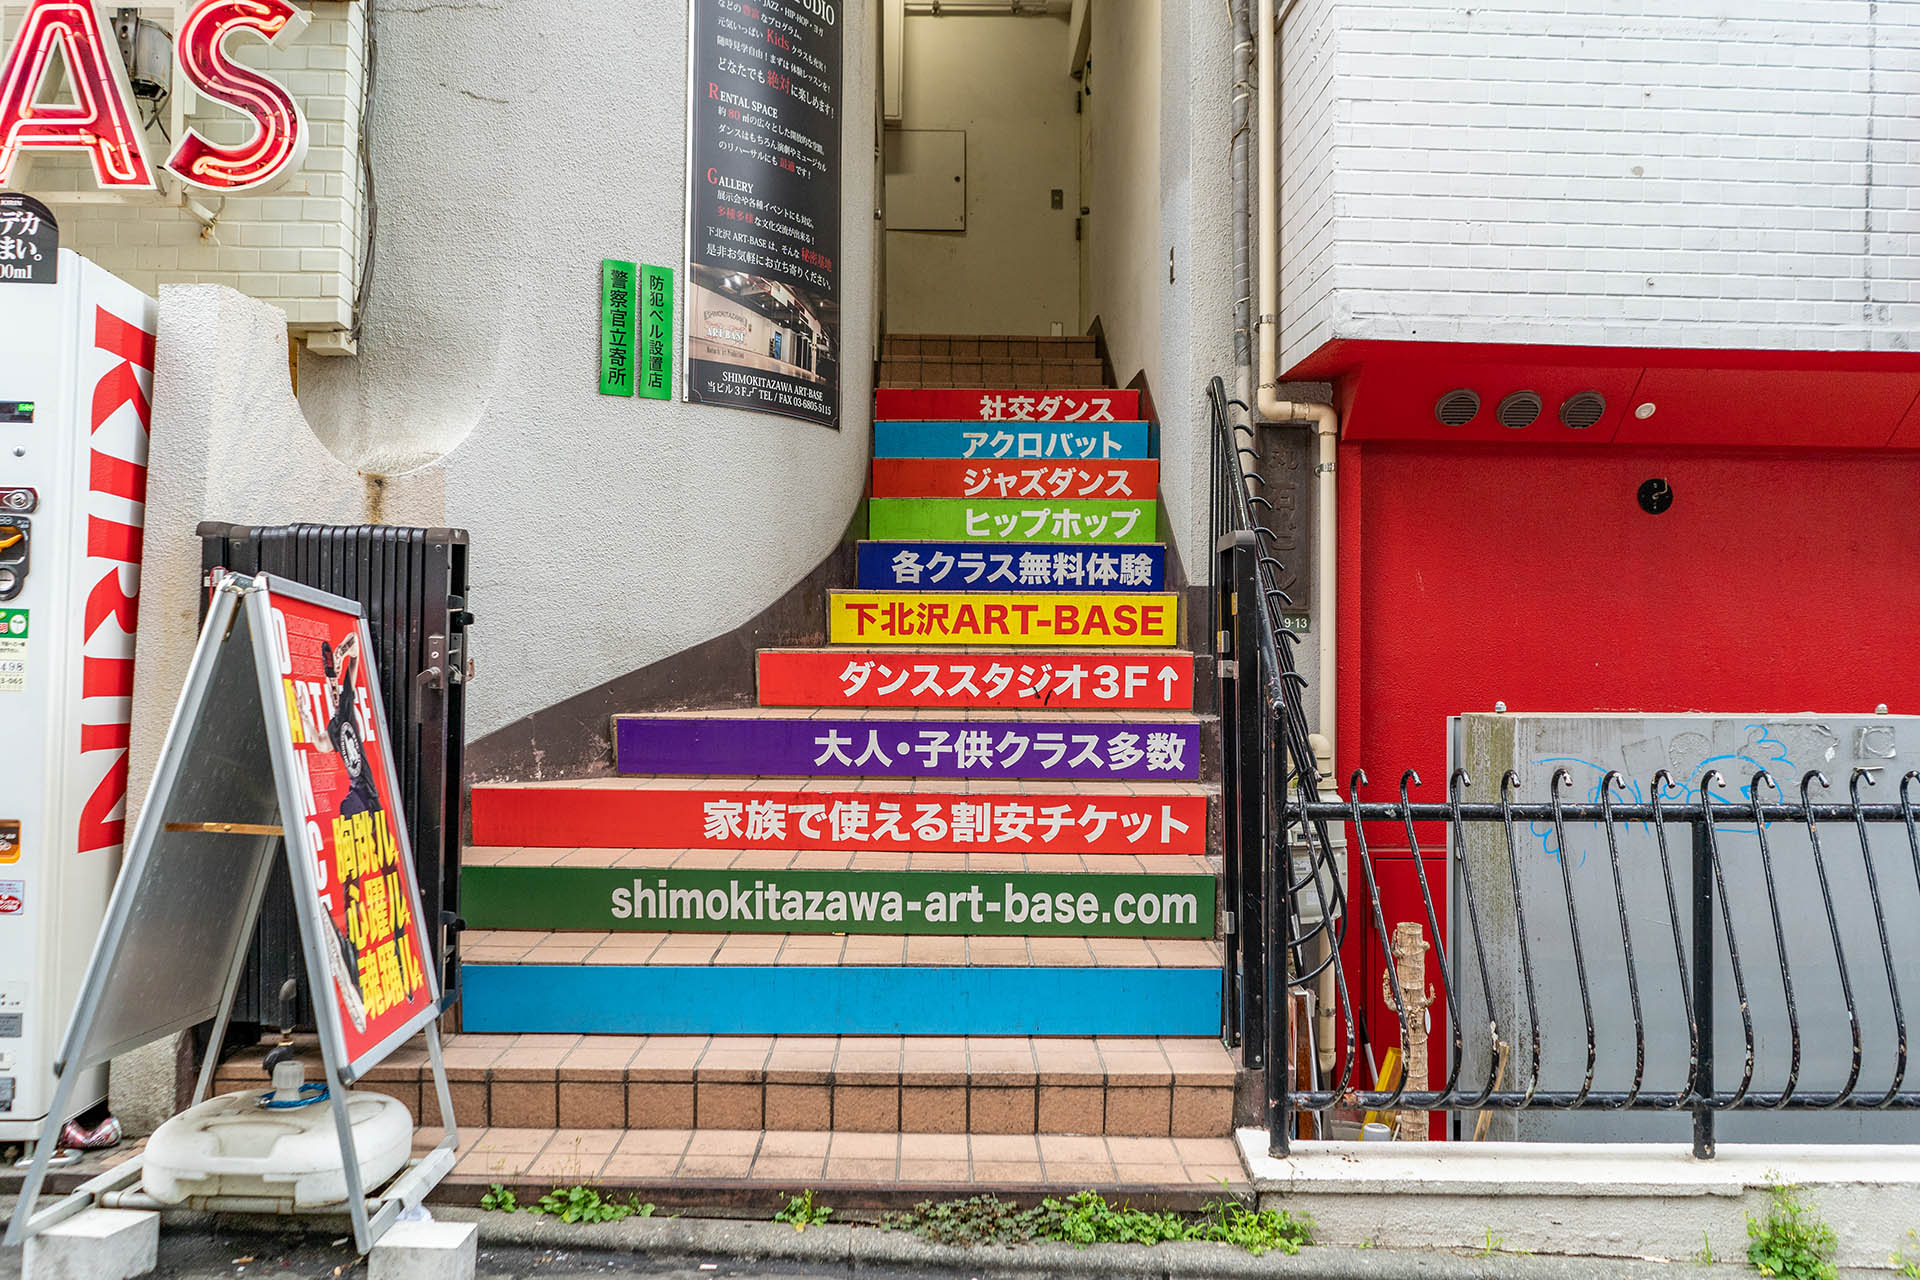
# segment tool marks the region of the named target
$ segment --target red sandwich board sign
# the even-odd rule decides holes
[[[281,696],[270,712],[275,748],[293,759],[312,882],[298,907],[311,914],[331,980],[331,1000],[314,999],[334,1022],[355,1077],[435,1014],[437,1000],[420,921],[419,896],[397,809],[394,768],[371,663],[371,639],[360,613],[282,590],[264,593]]]
[[[458,1140],[437,1030],[442,999],[421,904],[369,633],[359,603],[265,575],[226,575],[216,584],[203,628],[55,1065],[54,1098],[5,1241],[11,1245],[138,1183],[145,1154],[138,1154],[37,1213],[32,1211],[81,1072],[196,1024],[213,1023],[193,1102],[206,1098],[269,874],[282,857],[291,881],[325,1069],[326,1098],[334,1114],[356,1244],[365,1253],[406,1207],[416,1206],[453,1166]],[[411,1161],[383,1187],[363,1187],[348,1107],[348,1087],[412,1037],[424,1034],[446,1136],[433,1150]],[[216,1212],[236,1207],[217,1194],[188,1201],[190,1207]]]

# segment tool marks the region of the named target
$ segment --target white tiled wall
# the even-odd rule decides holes
[[[227,48],[237,61],[272,73],[299,102],[308,122],[310,143],[303,165],[286,182],[263,193],[225,197],[188,188],[193,199],[218,218],[206,235],[202,219],[175,200],[136,199],[112,203],[61,203],[60,191],[96,191],[86,160],[76,157],[37,155],[17,166],[13,185],[48,199],[61,223],[62,242],[151,294],[163,283],[206,282],[225,284],[282,308],[294,332],[310,334],[349,328],[360,265],[363,207],[358,153],[364,65],[364,6],[356,0],[308,0],[311,26],[271,47],[247,32],[230,37]],[[211,139],[237,142],[252,128],[243,116],[203,98],[188,119]],[[171,148],[158,130],[148,130],[149,160],[158,170]],[[142,5],[143,15],[173,27],[174,5]],[[8,44],[20,16],[20,5],[6,5]],[[171,192],[181,187],[170,175],[162,175]],[[186,87],[175,69],[175,93]]]
[[[1330,337],[1625,345],[1906,350],[1920,326],[1920,0],[1300,0],[1284,26],[1283,367],[1302,359]]]

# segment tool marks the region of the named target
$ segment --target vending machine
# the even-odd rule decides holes
[[[0,211],[0,253],[15,269],[0,272],[0,1141],[31,1141],[51,1105],[51,1068],[119,867],[125,829],[134,645],[142,550],[156,307],[155,301],[87,260],[53,245],[46,211],[14,197]],[[97,1069],[75,1096],[75,1114],[106,1097],[105,1070]]]

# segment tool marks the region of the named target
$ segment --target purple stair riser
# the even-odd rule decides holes
[[[953,721],[820,718],[807,719],[654,717],[626,716],[616,719],[616,763],[619,773],[636,775],[850,777],[1180,781],[1198,778],[1199,746],[1197,724],[1158,722]]]

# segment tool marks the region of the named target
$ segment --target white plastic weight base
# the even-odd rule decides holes
[[[474,1280],[477,1262],[477,1224],[439,1221],[397,1221],[376,1243],[369,1258],[368,1280]]]
[[[242,1196],[284,1201],[297,1210],[342,1203],[348,1196],[343,1161],[331,1105],[328,1101],[285,1111],[262,1108],[259,1090],[217,1096],[170,1119],[149,1139],[142,1168],[143,1189],[162,1204],[177,1205],[203,1197]],[[371,1193],[401,1171],[408,1157],[414,1129],[406,1104],[382,1095],[355,1091],[346,1095],[363,1188]]]
[[[150,1273],[156,1267],[160,1216],[153,1212],[90,1208],[27,1239],[22,1273],[24,1280],[127,1280]],[[471,1264],[465,1275],[472,1276]]]

